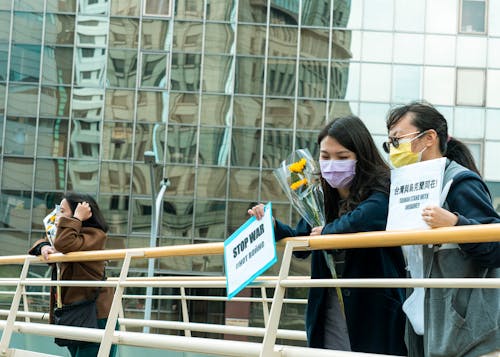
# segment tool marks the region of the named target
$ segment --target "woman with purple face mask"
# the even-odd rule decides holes
[[[359,117],[347,116],[332,121],[321,130],[318,137],[320,156],[321,178],[324,194],[326,225],[322,227],[310,227],[302,218],[295,229],[275,219],[275,235],[277,240],[292,236],[350,233],[385,230],[387,216],[390,170],[378,151],[368,130]],[[342,288],[345,317],[343,316],[335,288],[310,288],[305,322],[309,347],[397,355],[406,355],[404,340],[405,317],[402,308],[405,294],[404,289],[375,288]],[[403,256],[400,247],[352,249],[329,251],[298,252],[294,253],[296,257],[305,258],[311,253],[311,279],[333,278],[327,260],[331,256],[336,264],[335,269],[342,278],[400,278],[406,276]],[[259,219],[263,216],[263,205],[256,205],[247,212]]]

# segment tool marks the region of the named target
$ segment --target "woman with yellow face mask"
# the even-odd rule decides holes
[[[444,207],[432,206],[425,207],[422,212],[423,220],[432,228],[460,225],[500,223],[500,217],[492,206],[490,194],[475,165],[471,153],[465,145],[456,139],[449,137],[446,119],[429,103],[416,102],[393,109],[389,114],[387,121],[389,137],[383,148],[388,154],[393,167],[409,165],[422,161],[446,157],[447,159],[443,185],[453,179]],[[409,322],[406,327],[406,338],[409,356],[442,357],[451,356],[474,357],[489,354],[500,355],[500,289],[425,289],[424,312],[424,329],[417,334]],[[492,278],[500,278],[500,242],[489,243],[448,244],[440,246],[423,246],[423,271],[428,272],[426,278],[467,278],[471,277]]]

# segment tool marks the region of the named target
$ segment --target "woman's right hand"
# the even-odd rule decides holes
[[[247,211],[250,216],[254,216],[257,220],[263,219],[262,218],[264,215],[264,207],[266,207],[262,204],[257,204],[259,205],[254,206],[250,209]]]
[[[44,245],[41,249],[41,254],[45,260],[48,260],[49,256],[49,254],[57,253],[57,252],[52,246],[48,245]]]

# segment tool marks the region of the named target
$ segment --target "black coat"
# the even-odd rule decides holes
[[[375,288],[342,288],[348,331],[352,350],[358,352],[406,355],[406,349],[404,341],[405,316],[402,310],[405,294],[404,289]],[[401,278],[406,276],[404,259],[400,247],[384,248],[346,249],[343,278]],[[385,230],[388,207],[388,195],[376,191],[353,210],[343,215],[323,228],[322,234],[351,233]],[[324,348],[324,317],[326,288],[310,288],[306,316],[306,330],[309,347]],[[311,252],[296,252],[295,256],[304,258],[312,253],[311,268],[311,279],[331,279],[331,274],[321,250]],[[293,236],[308,236],[311,230],[305,221],[301,220],[295,229],[276,220],[276,240]]]

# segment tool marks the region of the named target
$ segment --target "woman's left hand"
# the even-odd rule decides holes
[[[318,227],[313,227],[311,231],[310,236],[316,236],[321,235],[321,234],[323,227],[324,226],[316,226]]]
[[[422,217],[429,227],[434,228],[455,226],[458,221],[458,217],[451,212],[445,209],[438,206],[428,206],[423,209],[422,213]]]

